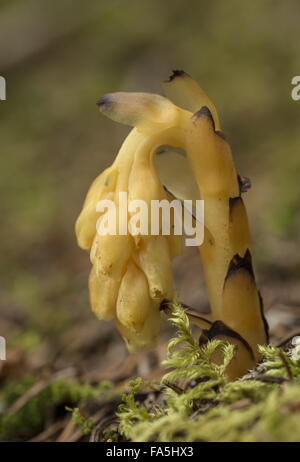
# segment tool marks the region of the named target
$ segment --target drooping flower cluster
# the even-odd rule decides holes
[[[170,260],[176,255],[180,254],[182,237],[171,232],[170,235],[151,235],[151,228],[147,234],[131,233],[127,225],[131,214],[128,210],[120,210],[120,193],[127,193],[128,203],[142,199],[151,211],[151,200],[168,200],[168,196],[157,174],[154,163],[155,147],[149,134],[134,128],[124,142],[113,164],[96,178],[89,190],[81,213],[76,224],[76,230],[79,246],[90,251],[92,266],[89,281],[90,298],[92,309],[99,319],[106,320],[116,318],[117,326],[131,351],[152,344],[155,340],[160,328],[160,304],[165,299],[173,299],[173,280]],[[97,208],[99,200],[111,199],[115,204],[117,221],[116,234],[100,234],[97,230],[97,225],[103,219]],[[145,105],[150,97],[145,95]],[[151,227],[151,215],[147,221]],[[124,234],[119,233],[123,226]]]

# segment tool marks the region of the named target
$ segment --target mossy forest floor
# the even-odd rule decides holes
[[[300,441],[300,343],[287,342],[281,349],[269,346],[261,348],[263,360],[258,367],[240,380],[228,382],[226,376],[226,366],[234,356],[234,347],[226,342],[212,340],[205,348],[199,349],[196,334],[192,335],[186,315],[180,305],[174,305],[173,317],[170,321],[175,330],[165,332],[169,337],[168,345],[163,341],[155,351],[127,357],[119,368],[110,357],[111,353],[116,359],[116,345],[113,352],[103,344],[104,362],[99,356],[99,366],[94,362],[93,368],[81,369],[81,363],[60,367],[60,350],[50,356],[48,364],[40,350],[40,358],[34,357],[35,364],[26,363],[26,358],[18,356],[18,348],[2,365],[1,373],[2,385],[0,399],[0,440],[5,441],[206,441]],[[73,353],[79,349],[88,357],[93,357],[93,337],[91,332],[88,340],[81,336],[76,343],[73,338]],[[217,366],[210,360],[215,349],[221,349],[224,359],[223,364]],[[112,330],[105,338],[109,346],[109,336],[113,337]]]

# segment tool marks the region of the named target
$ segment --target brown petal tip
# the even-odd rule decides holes
[[[213,324],[211,328],[207,330],[203,330],[200,336],[199,341],[199,346],[203,346],[210,340],[212,340],[217,337],[223,336],[238,340],[239,342],[243,344],[248,352],[252,359],[254,359],[254,355],[252,350],[248,342],[238,333],[221,321],[217,319]]]
[[[193,114],[192,119],[195,121],[203,117],[205,117],[209,119],[212,125],[214,132],[215,130],[215,123],[214,119],[210,110],[207,106],[203,106],[198,111]]]
[[[250,178],[238,175],[238,181],[241,193],[247,192],[251,187],[251,182]]]
[[[238,254],[234,255],[229,265],[228,271],[225,280],[225,284],[228,278],[230,278],[239,271],[242,270],[247,271],[251,277],[255,280],[254,272],[253,270],[251,254],[249,249],[248,248],[243,258]]]
[[[194,113],[192,117],[193,121],[197,122],[201,117],[205,117],[209,119],[211,123],[214,133],[219,136],[225,140],[226,139],[224,134],[222,131],[218,130],[216,130],[215,126],[215,122],[212,114],[210,110],[207,106],[202,106],[198,111]]]
[[[172,73],[167,80],[164,81],[167,82],[172,82],[175,78],[187,76],[188,74],[183,70],[173,70]]]
[[[96,103],[97,106],[99,107],[100,111],[103,110],[107,109],[108,107],[111,103],[112,102],[109,94],[105,94],[107,95],[103,95]]]

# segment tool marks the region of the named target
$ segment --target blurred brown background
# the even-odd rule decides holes
[[[1,0],[0,5],[0,74],[7,79],[7,102],[0,102],[1,155],[0,159],[1,241],[0,335],[7,336],[10,359],[5,366],[15,368],[20,373],[20,365],[30,362],[32,370],[40,370],[47,361],[58,368],[75,362],[87,371],[92,360],[96,369],[109,362],[113,368],[127,353],[111,324],[100,323],[90,312],[87,292],[88,256],[77,247],[74,234],[74,223],[89,185],[96,175],[112,161],[128,129],[102,117],[97,110],[95,102],[104,93],[114,91],[148,91],[161,92],[160,81],[167,78],[173,69],[183,69],[194,77],[209,94],[218,107],[226,134],[232,146],[239,172],[252,179],[252,188],[245,197],[250,217],[257,274],[264,296],[270,322],[284,335],[297,322],[289,315],[299,310],[300,232],[300,146],[299,125],[300,103],[291,99],[291,78],[300,74],[299,27],[300,3],[296,0],[254,0],[247,2],[236,0],[191,0],[187,2],[176,0],[111,1],[47,0]],[[195,258],[176,264],[180,271],[182,300],[205,309],[201,278],[194,275]],[[110,348],[112,338],[115,346]]]

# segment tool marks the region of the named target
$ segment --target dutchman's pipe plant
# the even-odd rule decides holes
[[[216,108],[196,82],[183,71],[176,71],[164,85],[167,98],[156,94],[119,92],[104,95],[98,102],[99,110],[111,119],[134,127],[124,142],[113,164],[96,178],[89,191],[76,225],[76,230],[79,246],[90,251],[92,266],[89,282],[91,306],[97,317],[105,320],[116,318],[117,326],[130,351],[152,344],[157,336],[160,325],[160,312],[174,296],[171,262],[173,257],[182,253],[182,235],[132,235],[128,233],[113,235],[101,235],[95,230],[99,215],[96,204],[102,199],[111,199],[119,209],[119,192],[127,192],[129,201],[137,199],[145,201],[149,206],[152,200],[173,199],[204,200],[204,241],[199,249],[204,271],[211,311],[210,315],[205,317],[187,309],[190,320],[202,328],[200,345],[212,339],[225,339],[237,346],[236,356],[227,369],[229,378],[238,377],[254,366],[259,359],[258,346],[268,342],[267,326],[263,313],[262,300],[256,285],[252,264],[250,239],[247,215],[241,194],[243,190],[243,182],[236,172],[230,147],[223,134]],[[123,215],[117,214],[119,220],[131,218]],[[219,362],[217,355],[214,361]]]

